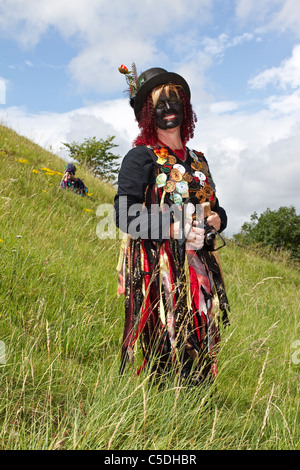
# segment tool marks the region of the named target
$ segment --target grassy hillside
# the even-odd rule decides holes
[[[146,373],[135,378],[129,368],[122,379],[118,378],[119,356],[123,323],[123,299],[118,299],[116,293],[116,267],[119,249],[119,240],[99,240],[96,234],[97,219],[96,210],[99,204],[113,201],[114,190],[80,169],[78,173],[88,187],[92,197],[83,198],[57,188],[66,162],[0,125],[0,340],[5,346],[5,363],[0,365],[0,448],[5,449],[182,449],[299,449],[299,403],[300,353],[296,341],[300,341],[299,318],[299,271],[282,262],[270,261],[230,244],[220,252],[232,311],[231,326],[222,333],[223,340],[219,358],[219,375],[213,389],[179,387],[172,380],[163,390],[151,382]]]

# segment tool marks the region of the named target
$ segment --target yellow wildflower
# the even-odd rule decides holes
[[[3,241],[0,237],[0,243],[3,242]]]
[[[52,170],[46,167],[42,167],[44,168],[41,168],[41,170],[46,172],[46,174],[54,176],[52,175],[55,175],[64,176],[62,175],[64,174],[58,171]]]
[[[42,191],[42,192],[47,193],[47,191],[43,190]]]
[[[26,159],[19,159],[17,160],[21,163],[28,163],[30,162]]]
[[[94,212],[94,210],[85,208],[83,210],[87,212]]]
[[[39,171],[35,169],[33,169],[32,172],[37,174],[38,172],[39,174]]]

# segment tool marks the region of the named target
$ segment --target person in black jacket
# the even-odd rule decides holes
[[[227,217],[216,196],[216,188],[207,161],[202,152],[190,149],[185,145],[193,136],[196,118],[190,102],[190,88],[183,77],[160,68],[148,69],[138,77],[134,66],[132,74],[123,65],[120,70],[125,75],[130,88],[130,103],[133,108],[140,130],[133,147],[123,159],[118,179],[118,190],[114,200],[116,225],[124,232],[128,234],[119,264],[119,293],[125,293],[125,320],[122,351],[121,372],[129,358],[133,364],[136,343],[139,338],[143,356],[143,362],[138,373],[147,365],[151,371],[161,376],[171,371],[196,383],[216,377],[217,371],[217,352],[220,339],[217,310],[221,310],[223,320],[227,325],[229,308],[220,263],[215,250],[215,240],[227,226]]]

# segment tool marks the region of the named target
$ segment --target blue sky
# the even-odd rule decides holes
[[[129,67],[134,60],[140,73],[148,67],[159,66],[183,75],[189,83],[192,91],[192,102],[198,117],[197,131],[190,147],[204,151],[210,164],[221,204],[226,208],[229,216],[228,235],[235,233],[254,211],[260,213],[269,208],[294,205],[300,211],[298,148],[300,141],[300,0],[199,0],[126,0],[51,0],[0,0],[0,121],[45,147],[52,148],[58,155],[67,158],[60,142],[82,141],[86,137],[115,135],[119,153],[122,157],[130,148],[138,128],[123,91],[127,87],[124,78],[116,69],[123,63]]]

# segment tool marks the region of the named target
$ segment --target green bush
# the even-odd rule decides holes
[[[83,143],[74,142],[70,143],[63,143],[69,150],[70,156],[80,164],[84,166],[96,176],[107,182],[114,182],[119,171],[120,163],[119,164],[120,156],[118,155],[114,155],[110,150],[119,146],[113,142],[115,135],[104,140],[102,139],[96,140],[96,137],[85,139]]]
[[[300,216],[296,214],[295,207],[291,206],[292,207],[281,207],[277,210],[271,211],[269,208],[264,212],[259,217],[255,211],[250,218],[251,222],[246,222],[242,225],[240,233],[234,235],[234,240],[247,244],[260,244],[264,246],[270,247],[275,250],[286,250],[291,254],[293,258],[300,259]]]

